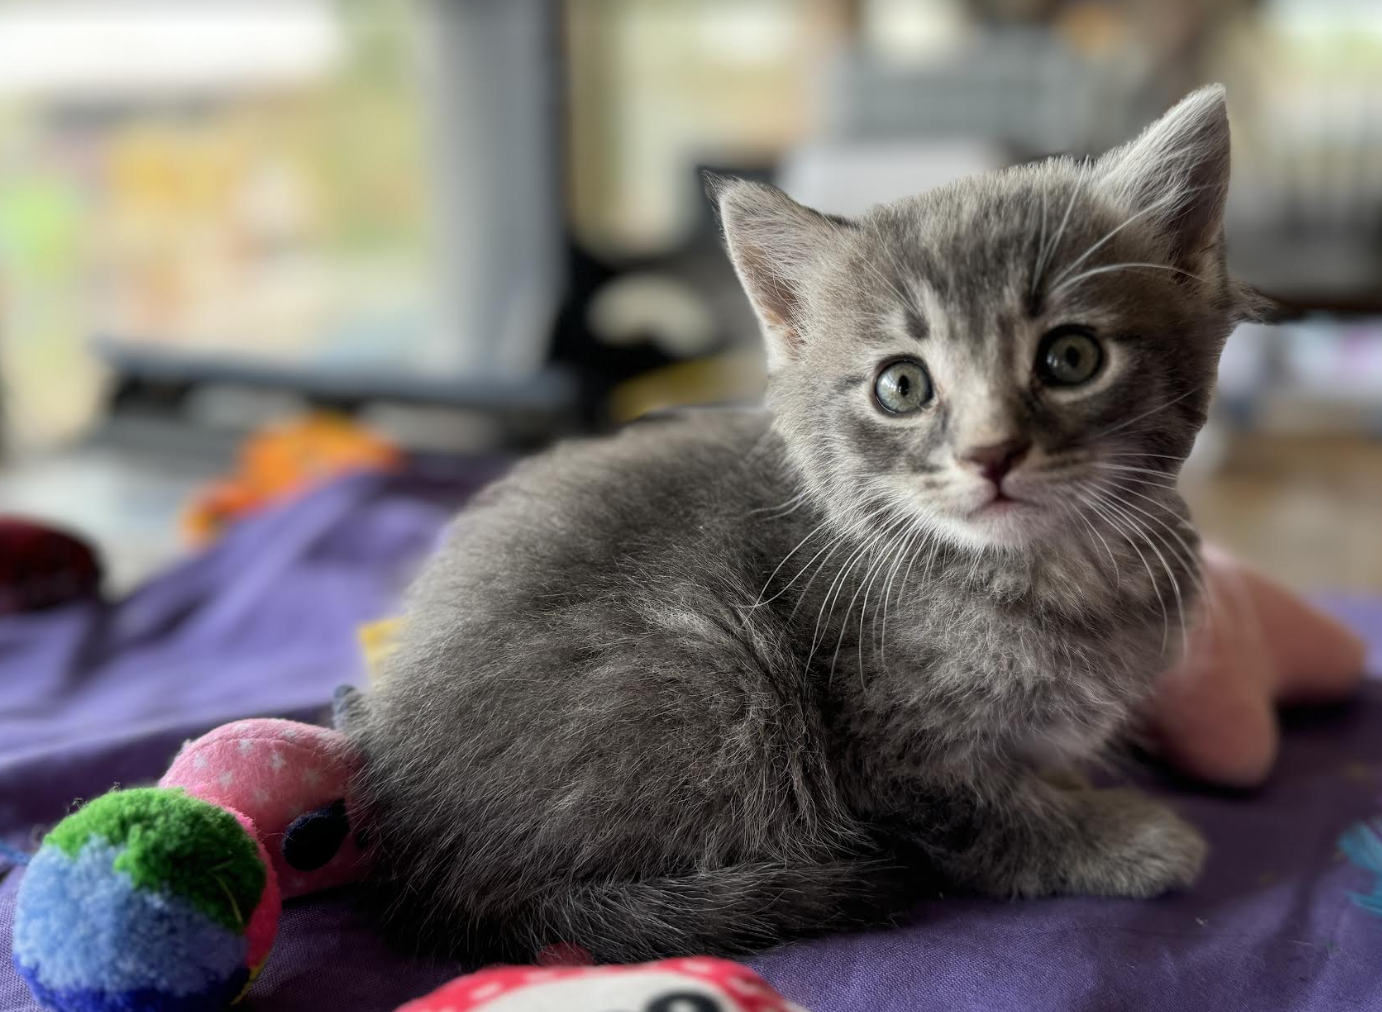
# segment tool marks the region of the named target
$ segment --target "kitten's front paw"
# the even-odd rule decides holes
[[[1083,840],[1070,848],[1062,877],[1070,893],[1145,898],[1188,887],[1197,881],[1209,848],[1198,830],[1180,818],[1170,807],[1137,791],[1126,789],[1090,790],[1080,798],[1077,829]]]

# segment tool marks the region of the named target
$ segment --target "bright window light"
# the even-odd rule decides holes
[[[343,40],[331,0],[13,0],[0,5],[0,95],[33,95],[99,98],[178,92],[216,91],[282,85],[320,78],[342,58]]]

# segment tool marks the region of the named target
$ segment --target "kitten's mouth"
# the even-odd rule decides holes
[[[980,506],[974,511],[976,515],[992,513],[1004,513],[1030,504],[1025,500],[1010,495],[999,488],[989,500]]]

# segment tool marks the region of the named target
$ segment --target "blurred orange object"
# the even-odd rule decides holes
[[[318,414],[264,429],[250,437],[241,448],[236,473],[213,482],[196,495],[183,517],[183,529],[194,543],[210,541],[241,516],[345,474],[363,470],[393,470],[402,464],[403,454],[395,445],[344,417],[328,414]]]

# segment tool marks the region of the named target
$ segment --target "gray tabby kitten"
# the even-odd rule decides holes
[[[768,340],[770,414],[713,412],[634,425],[615,438],[569,443],[524,464],[473,500],[410,596],[407,631],[377,690],[357,706],[351,729],[368,757],[361,779],[387,912],[419,941],[483,959],[528,959],[545,944],[575,942],[603,962],[750,950],[808,934],[888,922],[938,886],[1020,897],[1077,894],[1147,897],[1194,882],[1206,850],[1202,838],[1159,800],[1040,773],[1094,756],[1110,741],[1174,657],[1199,583],[1196,540],[1173,484],[1208,407],[1219,350],[1237,320],[1265,317],[1267,302],[1225,275],[1222,217],[1229,172],[1229,132],[1221,87],[1195,92],[1133,142],[1089,164],[1062,158],[983,175],[846,220],[813,212],[766,185],[716,183],[729,250]]]

